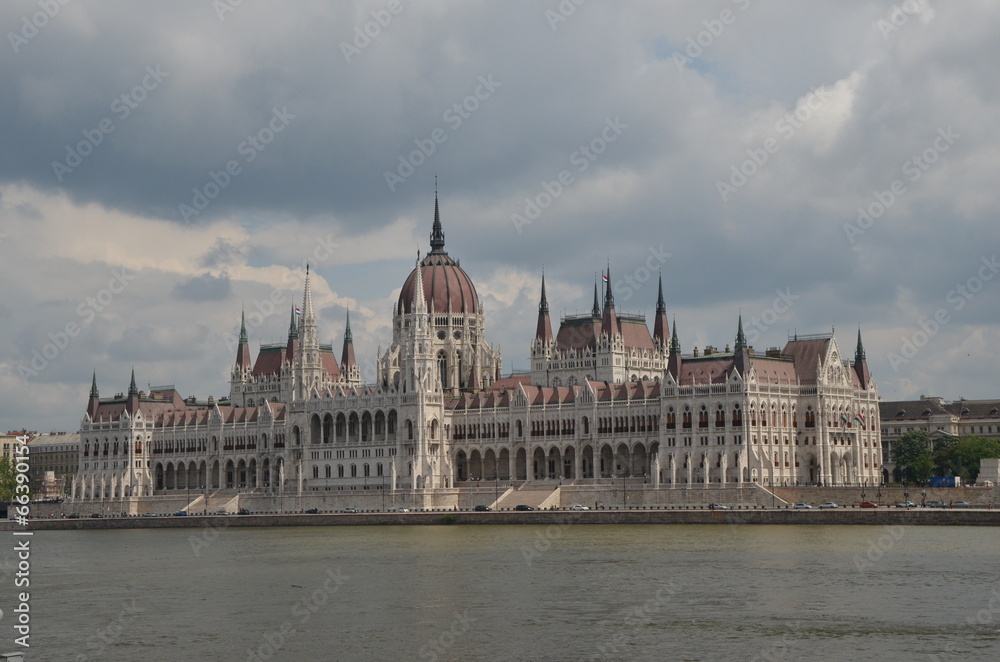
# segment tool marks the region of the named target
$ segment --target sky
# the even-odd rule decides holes
[[[321,340],[340,348],[348,309],[362,376],[373,381],[376,352],[391,342],[391,309],[418,253],[429,250],[436,177],[447,250],[473,279],[485,309],[488,340],[503,351],[505,373],[526,370],[543,269],[553,318],[589,311],[596,277],[610,265],[617,310],[653,315],[659,274],[683,350],[732,344],[741,313],[749,340],[758,350],[783,346],[792,334],[834,333],[844,355],[853,356],[859,327],[881,398],[1000,398],[1000,271],[997,181],[1000,170],[1000,4],[988,1],[821,2],[734,0],[675,2],[261,2],[257,1],[73,2],[16,0],[0,4],[0,394],[0,429],[77,430],[95,370],[102,398],[127,390],[132,367],[140,388],[173,383],[183,395],[226,397],[242,309],[246,309],[251,347],[286,340],[290,307],[301,300],[305,263],[311,264]]]

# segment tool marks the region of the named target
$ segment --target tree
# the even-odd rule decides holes
[[[921,455],[914,460],[910,465],[907,474],[914,482],[923,483],[930,479],[934,468],[934,463],[929,455]]]
[[[959,475],[965,480],[974,481],[979,476],[980,460],[987,458],[1000,458],[1000,442],[973,435],[967,435],[960,438],[953,443],[941,446],[934,454],[935,468],[942,475]]]
[[[921,476],[926,463],[921,462],[919,466],[914,466],[921,457],[931,460],[931,446],[929,438],[924,431],[916,430],[906,433],[892,444],[891,455],[896,467],[900,470],[906,481],[919,482],[927,478],[918,478],[914,468],[920,469]]]
[[[8,457],[4,456],[0,458],[0,502],[9,502],[13,500],[15,494],[16,480],[16,473],[14,464]]]

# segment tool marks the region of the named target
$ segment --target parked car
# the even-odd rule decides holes
[[[860,502],[859,507],[864,508],[877,508],[879,507],[877,503],[870,501],[864,501]]]
[[[915,502],[909,501],[906,501],[899,503],[894,507],[901,508],[912,508],[916,506]]]
[[[349,508],[344,508],[342,512],[347,513],[357,513],[358,509],[354,507],[347,507]]]
[[[519,504],[514,507],[515,512],[516,511],[530,511],[534,510],[532,507],[524,504]]]
[[[802,503],[797,503],[793,505],[794,510],[795,509],[812,509],[812,506],[808,504]]]
[[[929,500],[924,503],[925,507],[932,508],[944,508],[948,506],[943,501],[937,500]]]
[[[187,512],[184,510],[180,510],[182,511],[177,511],[172,514],[172,516],[187,516]]]
[[[574,511],[588,511],[591,509],[587,506],[585,506],[580,504],[576,504],[570,507],[570,509]]]
[[[80,514],[78,513],[71,513],[66,517],[69,519],[76,519],[80,518]]]
[[[319,512],[320,511],[316,508],[310,508],[305,511],[305,513],[310,514],[318,514]]]
[[[969,502],[962,500],[952,502],[952,508],[971,508],[976,507]]]
[[[397,507],[397,512],[407,513],[411,511],[408,508],[404,507],[399,507],[398,509]]]
[[[818,507],[821,509],[835,509],[840,507],[834,502],[827,502],[820,504]]]
[[[224,509],[220,509],[220,510],[215,511],[211,514],[216,515],[221,515],[219,516],[229,515],[228,511]]]
[[[249,510],[245,508],[241,508],[237,513],[239,515],[249,515],[250,511]]]
[[[474,511],[481,512],[489,511],[493,510],[488,506],[484,505],[477,505],[474,507]]]
[[[92,518],[102,518],[103,516],[102,514],[98,513],[94,513],[89,516]]]

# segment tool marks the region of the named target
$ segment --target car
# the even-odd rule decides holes
[[[531,511],[535,509],[533,507],[523,504],[519,504],[514,507],[515,512],[516,511]]]
[[[924,507],[931,508],[944,508],[948,506],[942,501],[938,500],[929,500],[924,503]]]
[[[94,513],[89,516],[92,518],[102,518],[103,516],[102,514],[98,513]]]
[[[483,505],[476,505],[473,510],[479,512],[491,511],[492,510],[489,506]]]
[[[794,510],[795,509],[812,509],[812,506],[808,504],[802,503],[797,503],[793,505]]]
[[[307,514],[318,514],[319,510],[316,508],[312,508],[305,510],[306,515]]]
[[[184,510],[173,512],[173,516],[187,516],[188,513]]]
[[[357,513],[358,509],[354,507],[343,508],[342,512],[347,513]]]
[[[859,507],[864,508],[877,508],[879,507],[877,503],[870,501],[864,501],[860,502]]]
[[[80,518],[80,514],[78,513],[71,513],[67,515],[68,520],[69,519],[76,519]]]
[[[587,506],[585,506],[580,504],[576,504],[570,507],[570,509],[574,511],[588,511],[591,509]]]
[[[397,512],[407,513],[411,511],[407,508],[405,507],[399,507],[397,510]]]
[[[976,507],[969,502],[962,500],[952,502],[951,507],[954,508],[971,508]]]
[[[897,503],[894,507],[901,508],[912,508],[916,506],[915,502],[909,501],[903,501],[905,502]]]
[[[245,508],[242,508],[238,510],[237,514],[240,515],[247,515],[251,514],[249,510]]]
[[[151,512],[146,512],[141,515],[144,517],[155,517],[156,515],[155,513]]]
[[[220,509],[220,510],[215,511],[211,514],[222,516],[229,515],[228,511],[224,509]]]
[[[836,509],[840,507],[834,502],[826,502],[819,505],[818,508],[823,509]]]

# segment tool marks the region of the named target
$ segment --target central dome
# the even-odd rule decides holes
[[[435,195],[435,208],[433,228],[430,237],[431,252],[424,257],[419,266],[424,287],[424,297],[429,311],[433,313],[459,313],[476,314],[479,310],[479,302],[475,287],[469,277],[456,260],[452,259],[444,250],[444,236],[441,225],[437,195]],[[397,314],[411,313],[416,282],[417,267],[409,275],[402,287],[397,304]]]

